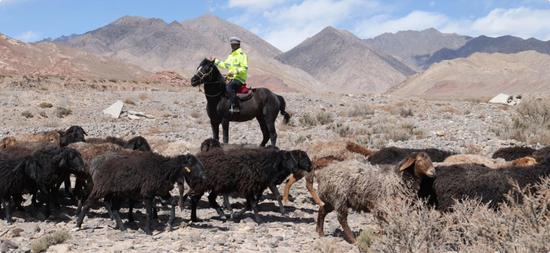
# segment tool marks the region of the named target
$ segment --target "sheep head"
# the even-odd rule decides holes
[[[185,179],[190,186],[194,184],[203,182],[207,180],[203,164],[193,155],[187,154],[189,155],[183,155],[178,157],[178,165],[180,166],[182,174]]]
[[[17,144],[16,138],[14,137],[7,137],[3,138],[0,144],[1,145],[0,147],[1,149],[5,149],[11,146],[13,146]]]
[[[85,165],[80,153],[76,150],[71,148],[63,148],[59,149],[59,153],[52,158],[52,162],[54,162],[59,168],[67,170],[71,172],[76,173],[84,172],[84,167]]]
[[[515,166],[522,167],[526,167],[531,166],[537,164],[537,160],[532,156],[526,156],[512,161],[512,165]]]
[[[201,143],[200,151],[202,152],[206,152],[211,150],[215,148],[221,148],[221,145],[219,141],[215,139],[211,138],[208,138]]]
[[[405,160],[401,162],[398,168],[401,173],[408,170],[412,170],[412,174],[419,178],[426,176],[427,177],[435,177],[435,169],[431,160],[427,153],[423,152],[413,153],[408,156]]]
[[[144,151],[148,152],[152,151],[152,150],[148,142],[145,138],[141,136],[137,136],[129,140],[126,146],[124,147],[126,148],[134,150]]]
[[[306,152],[301,150],[293,150],[291,151],[290,152],[290,156],[296,160],[298,165],[296,169],[301,170],[308,172],[312,171],[312,162]]]
[[[62,146],[66,146],[72,143],[79,142],[83,142],[85,141],[85,137],[87,134],[82,127],[78,126],[71,126],[65,131],[59,131],[60,137],[60,145]]]

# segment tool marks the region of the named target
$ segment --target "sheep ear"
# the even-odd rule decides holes
[[[399,172],[402,172],[406,170],[415,163],[416,159],[415,155],[411,155],[405,159],[399,166]]]

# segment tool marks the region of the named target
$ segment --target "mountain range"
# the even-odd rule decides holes
[[[550,55],[550,42],[506,36],[494,38],[484,36],[474,37],[444,33],[434,29],[388,33],[366,40],[360,39],[349,31],[328,27],[286,52],[281,51],[250,31],[212,15],[206,15],[190,20],[167,23],[161,19],[127,16],[89,32],[28,44],[0,35],[0,74],[33,74],[79,76],[97,78],[132,79],[146,78],[155,72],[168,73],[180,80],[186,80],[194,73],[199,62],[206,57],[225,58],[230,52],[228,40],[230,36],[239,36],[243,41],[243,47],[249,56],[250,74],[249,84],[256,87],[267,87],[279,92],[388,93],[398,95],[415,95],[446,94],[448,89],[459,94],[470,93],[475,95],[497,92],[499,85],[514,92],[531,91],[524,83],[546,86],[539,64],[546,63],[544,57]],[[503,75],[516,81],[504,82]],[[521,69],[525,72],[505,71]],[[512,73],[526,80],[508,75]]]

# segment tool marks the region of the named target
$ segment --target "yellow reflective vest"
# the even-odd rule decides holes
[[[246,82],[248,75],[248,62],[247,55],[243,52],[241,48],[239,48],[231,53],[225,61],[221,61],[217,59],[215,61],[216,67],[223,69],[227,69],[229,73],[234,75],[235,80],[241,81],[244,85]]]

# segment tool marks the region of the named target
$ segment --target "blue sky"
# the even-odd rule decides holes
[[[168,22],[181,21],[210,13],[238,24],[256,33],[282,50],[287,50],[329,25],[349,30],[363,38],[369,38],[385,32],[394,32],[402,30],[417,30],[434,27],[445,32],[452,32],[474,36],[483,34],[491,36],[513,35],[525,38],[534,37],[545,40],[550,40],[550,0],[403,0],[399,1],[365,0],[172,0],[11,0],[0,0],[0,32],[21,40],[30,42],[49,37],[53,38],[74,33],[83,33],[105,25],[124,15],[132,15],[161,18]]]

